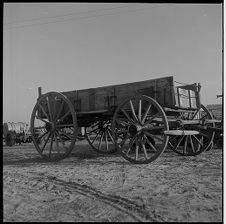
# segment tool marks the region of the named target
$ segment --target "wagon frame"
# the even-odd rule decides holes
[[[196,83],[188,85],[175,86],[173,76],[166,77],[137,82],[94,88],[64,92],[50,92],[43,94],[39,86],[39,96],[31,116],[31,131],[34,145],[41,156],[48,161],[52,161],[61,160],[68,156],[74,147],[78,132],[79,127],[85,127],[85,135],[87,140],[94,150],[101,153],[113,153],[118,150],[124,158],[132,163],[145,164],[155,161],[164,151],[167,146],[180,155],[189,156],[197,155],[211,148],[214,136],[215,128],[215,123],[219,121],[213,119],[212,114],[201,104],[200,95],[201,85]],[[42,130],[43,133],[37,136],[37,130]]]

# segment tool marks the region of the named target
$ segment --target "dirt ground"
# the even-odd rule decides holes
[[[30,143],[11,147],[3,146],[3,189],[4,221],[18,222],[69,221],[104,221],[115,222],[130,221],[134,222],[141,221],[154,221],[163,222],[167,221],[188,222],[194,221],[201,222],[222,222],[222,149],[214,148],[195,157],[186,157],[180,156],[168,149],[153,163],[146,165],[138,165],[132,164],[123,159],[119,153],[111,155],[98,155],[84,140],[76,142],[75,151],[67,158],[59,162],[52,163],[44,162],[35,149],[34,145]]]

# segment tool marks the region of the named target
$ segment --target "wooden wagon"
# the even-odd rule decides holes
[[[119,149],[124,158],[130,162],[143,164],[152,162],[158,158],[167,146],[177,153],[186,156],[197,155],[211,147],[214,136],[214,130],[216,120],[213,119],[212,114],[200,103],[200,84],[196,84],[176,86],[172,75],[167,77],[131,83],[63,92],[50,92],[42,94],[39,87],[39,96],[31,116],[31,131],[34,144],[39,154],[47,160],[52,161],[60,160],[68,156],[74,147],[79,128],[84,126],[86,138],[95,151],[102,153],[112,153]],[[37,136],[37,132],[42,133]]]

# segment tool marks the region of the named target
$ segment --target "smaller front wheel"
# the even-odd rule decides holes
[[[179,136],[171,135],[169,138],[169,147],[175,152],[183,156],[195,156],[201,154],[202,152],[211,150],[213,146],[213,141],[215,133],[204,129],[205,128],[200,128],[199,125],[191,125],[184,128],[185,132],[188,130],[195,131],[199,132],[199,134],[191,135],[177,135]],[[185,112],[181,113],[181,119],[186,120],[194,120],[203,121],[206,119],[213,119],[212,115],[205,106],[201,105],[202,106],[195,111],[191,112]],[[209,126],[214,127],[214,123],[210,123]]]
[[[111,120],[107,120],[105,121],[98,121],[94,123],[89,127],[86,127],[85,130],[85,136],[88,142],[91,146],[96,152],[101,153],[108,154],[116,152],[117,148],[115,146],[114,141],[112,135],[111,124]]]

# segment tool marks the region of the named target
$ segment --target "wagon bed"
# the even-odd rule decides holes
[[[76,112],[79,114],[95,113],[110,112],[114,112],[115,108],[127,98],[131,97],[138,93],[151,97],[157,101],[162,107],[177,108],[197,108],[197,104],[196,101],[198,97],[194,85],[187,85],[182,87],[176,88],[174,84],[173,76],[166,77],[130,83],[93,88],[63,92],[62,92],[72,103]],[[190,102],[189,99],[189,95],[190,93]]]

